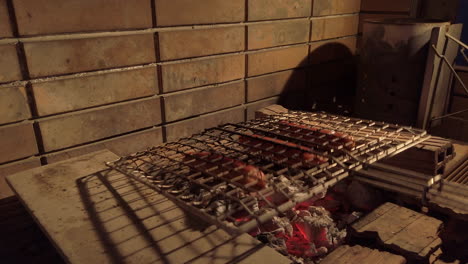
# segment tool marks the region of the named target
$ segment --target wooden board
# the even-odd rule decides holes
[[[447,163],[446,170],[444,175],[446,179],[446,180],[450,181],[457,176],[458,172],[457,170],[459,170],[461,165],[465,162],[468,161],[468,144],[466,143],[461,142],[458,142],[454,143],[454,151],[456,154],[453,160],[452,160]]]
[[[452,182],[445,181],[440,185],[434,185],[432,188],[428,190],[427,197],[429,207],[437,210],[441,212],[449,215],[455,218],[463,220],[468,221],[468,186]]]
[[[357,236],[372,237],[376,238],[385,247],[400,252],[403,256],[413,259],[424,259],[429,257],[432,252],[439,248],[442,242],[438,236],[439,230],[442,226],[442,221],[436,219],[397,205],[390,203],[385,203],[359,221],[352,225],[352,230]]]
[[[163,196],[135,181],[117,172],[107,170],[103,162],[115,160],[117,156],[109,151],[100,151],[61,162],[6,177],[9,184],[67,262],[72,263],[186,263],[225,263],[231,261],[237,263],[290,263],[288,259],[246,234],[237,237],[233,237],[213,226],[207,226],[200,220],[184,212]]]
[[[324,264],[345,264],[349,263],[370,264],[405,264],[406,262],[404,257],[386,252],[359,246],[352,246],[344,245],[336,249],[326,257],[319,263]]]
[[[419,108],[418,112],[417,127],[425,129],[428,125],[435,126],[439,124],[440,120],[435,121],[431,124],[430,120],[434,117],[439,117],[445,113],[448,99],[450,83],[452,78],[452,74],[449,68],[436,54],[432,48],[429,50],[423,86],[421,93]],[[452,64],[458,52],[458,44],[457,44],[445,37],[445,28],[434,28],[429,46],[434,45],[439,53],[444,55],[447,59]],[[448,27],[448,33],[458,39],[460,39],[461,32],[463,25],[461,24],[453,24]]]

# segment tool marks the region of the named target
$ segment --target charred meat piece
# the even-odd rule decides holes
[[[228,166],[232,169],[240,173],[243,177],[237,182],[244,185],[249,185],[254,183],[252,187],[258,189],[263,189],[266,185],[266,177],[264,173],[258,168],[252,165],[249,165],[241,161],[240,161],[226,157],[220,154],[215,154],[207,152],[199,152],[195,153],[186,153],[186,160],[190,160],[192,158],[199,160],[205,161],[211,164],[215,164],[219,166],[226,166],[223,164],[229,164]],[[232,174],[229,173],[222,176],[223,178],[230,179],[232,178]],[[237,181],[236,178],[233,180]]]

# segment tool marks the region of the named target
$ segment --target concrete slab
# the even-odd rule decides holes
[[[234,237],[213,226],[208,226],[202,221],[186,213],[162,195],[119,173],[106,168],[103,162],[115,160],[117,156],[109,151],[104,150],[24,172],[7,177],[7,181],[68,263],[187,263],[290,263],[290,260],[246,234]]]

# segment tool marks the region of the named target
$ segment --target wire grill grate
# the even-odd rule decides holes
[[[361,169],[365,164],[369,164],[388,156],[394,155],[428,138],[425,131],[383,123],[328,114],[291,111],[285,114],[276,115],[239,124],[229,124],[206,130],[202,133],[125,157],[106,164],[111,168],[136,179],[164,194],[187,210],[223,228],[232,233],[247,232],[259,224],[287,211],[299,203],[325,192],[327,188],[349,175],[350,172]]]

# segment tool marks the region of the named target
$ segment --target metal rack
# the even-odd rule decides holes
[[[350,171],[357,171],[367,164],[398,153],[429,138],[425,131],[390,124],[321,113],[292,112],[276,115],[239,124],[229,124],[207,130],[199,134],[141,152],[106,163],[109,167],[137,180],[164,194],[183,208],[222,228],[231,233],[243,233],[284,213],[299,203],[321,195],[331,186],[349,175]]]

